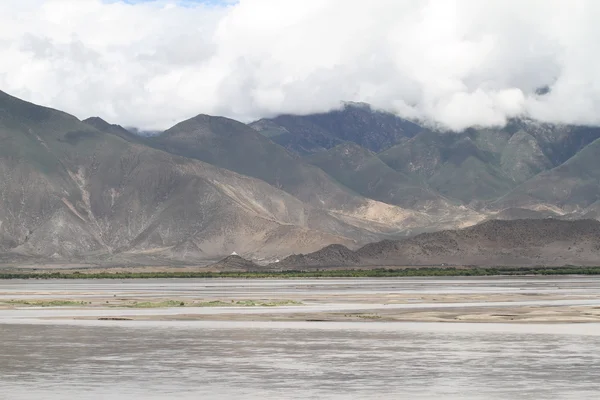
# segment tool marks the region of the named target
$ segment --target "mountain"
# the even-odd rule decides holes
[[[542,171],[551,167],[550,163],[540,150],[537,141],[523,130],[511,134],[503,130],[481,129],[471,129],[461,133],[443,133],[424,131],[402,144],[393,147],[379,154],[379,158],[396,171],[419,178],[433,189],[446,196],[468,203],[475,201],[487,201],[500,197],[522,182]]]
[[[453,209],[444,220],[415,210],[367,198],[346,187],[319,168],[299,159],[246,125],[228,119],[201,115],[179,124],[155,137],[132,136],[126,129],[97,118],[81,121],[63,112],[35,105],[0,93],[0,170],[5,178],[0,185],[0,251],[9,259],[31,259],[101,263],[204,263],[234,251],[257,260],[279,258],[295,252],[316,250],[324,244],[338,243],[351,247],[388,237],[398,237],[417,231],[452,227],[465,223],[461,216],[478,219],[479,215],[468,210],[459,216]]]
[[[462,132],[435,131],[427,127],[372,108],[365,104],[348,103],[341,109],[323,113],[300,116],[284,115],[269,119],[263,119],[249,125],[257,131],[325,171],[333,178],[357,193],[386,203],[410,208],[422,203],[432,196],[454,204],[461,204],[485,213],[501,211],[501,207],[510,208],[531,202],[519,203],[498,201],[540,174],[561,166],[600,137],[600,127],[546,124],[526,119],[513,119],[503,128],[469,128]],[[389,169],[374,160],[372,156],[379,158]],[[591,198],[590,205],[597,198]]]
[[[0,184],[0,250],[16,258],[29,257],[60,260],[87,260],[91,262],[122,262],[138,258],[164,260],[180,259],[192,262],[217,258],[235,251],[254,257],[278,256],[296,248],[315,249],[326,243],[342,243],[353,246],[355,241],[336,232],[345,228],[345,224],[308,206],[298,199],[260,180],[242,175],[201,162],[154,149],[144,144],[127,141],[115,134],[107,134],[65,113],[25,102],[0,92],[0,169],[4,178]]]
[[[332,267],[397,266],[466,265],[491,266],[520,266],[543,265],[557,266],[568,265],[598,265],[600,261],[600,222],[595,220],[564,221],[553,219],[536,219],[538,220],[489,221],[465,229],[426,233],[410,238],[397,241],[387,240],[369,244],[355,251],[351,250],[339,245],[328,246],[316,252],[304,255],[293,255],[273,265],[280,269]]]
[[[419,199],[425,192],[449,200],[478,208],[505,195],[522,183],[542,172],[560,165],[600,136],[600,129],[595,128],[545,124],[523,119],[512,120],[504,128],[471,128],[461,132],[436,131],[386,112],[378,111],[365,104],[346,103],[343,108],[325,113],[306,115],[283,115],[254,122],[250,126],[267,138],[322,169],[341,183],[361,194],[391,204],[413,206],[403,188],[413,187],[415,193],[412,198]],[[358,159],[367,159],[359,153],[376,154],[381,161],[399,174],[393,177],[372,159],[369,166],[355,166]],[[351,162],[346,151],[350,152],[356,160]],[[405,193],[399,198],[395,193]]]
[[[362,103],[345,103],[341,109],[323,113],[300,116],[296,115],[283,115],[270,119],[263,119],[249,125],[255,129],[292,152],[302,155],[311,154],[333,148],[345,142],[352,142],[372,151],[378,152],[415,135],[423,129],[421,126],[390,113],[372,109],[370,105]]]
[[[564,163],[550,170],[541,173],[519,186],[509,193],[498,200],[493,204],[496,208],[505,207],[525,207],[529,208],[556,207],[564,213],[573,212],[583,212],[589,207],[595,207],[600,199],[600,160],[598,156],[600,152],[600,138],[585,147]]]
[[[356,144],[349,142],[337,146],[329,150],[317,153],[304,160],[320,168],[341,183],[363,196],[387,203],[415,209],[441,207],[441,203],[447,203],[440,195],[424,186],[421,181],[413,177],[394,170],[387,165],[374,153]]]
[[[160,134],[146,139],[147,144],[161,150],[178,155],[203,161],[210,164],[262,180],[293,195],[303,201],[315,205],[347,204],[354,202],[354,195],[341,185],[334,181],[321,170],[303,162],[290,154],[285,149],[274,143],[246,125],[228,118],[200,115],[180,123]]]
[[[347,179],[342,170],[350,166],[344,166],[336,172],[315,160],[301,159],[246,125],[228,118],[200,115],[176,125],[159,135],[145,139],[147,145],[174,154],[203,161],[219,167],[257,178],[292,195],[312,208],[311,221],[315,227],[363,243],[387,236],[402,236],[412,232],[416,229],[429,230],[458,226],[457,215],[465,216],[465,220],[478,217],[474,212],[464,209],[458,210],[455,205],[440,200],[438,196],[424,189],[417,192],[418,186],[403,181],[389,190],[396,191],[385,195],[386,186],[378,189],[381,195],[367,190],[368,182],[360,188],[353,176]],[[401,179],[399,174],[388,168],[374,156],[373,161]],[[368,174],[370,179],[380,180],[376,166]],[[421,210],[440,210],[441,216],[424,214]],[[391,196],[395,196],[398,201],[389,201]],[[412,207],[418,202],[420,207]]]
[[[119,125],[115,124],[111,124],[107,122],[101,118],[97,117],[91,117],[81,121],[95,128],[100,131],[113,134],[120,137],[125,140],[137,143],[141,142],[141,138],[137,135]]]
[[[309,155],[314,153],[332,148],[343,143],[343,141],[312,122],[305,120],[301,117],[292,115],[282,115],[273,120],[263,119],[250,124],[250,127],[292,153],[302,156]]]
[[[530,121],[513,121],[502,129],[469,129],[460,133],[423,131],[402,144],[394,146],[380,153],[378,157],[394,170],[405,174],[419,177],[431,188],[443,195],[467,203],[479,204],[495,200],[506,195],[518,186],[543,173],[564,163],[584,149],[600,136],[600,129],[541,124]]]
[[[284,116],[247,125],[230,119],[201,114],[147,138],[96,117],[82,121],[63,112],[32,104],[0,92],[0,256],[1,263],[17,260],[127,264],[206,263],[234,252],[261,264],[296,253],[309,253],[330,244],[325,254],[298,257],[296,263],[310,265],[312,259],[361,264],[367,262],[412,262],[461,259],[485,262],[479,259],[489,252],[491,260],[533,262],[536,253],[546,261],[550,248],[517,250],[512,259],[507,248],[482,247],[479,253],[468,246],[468,239],[447,233],[491,219],[504,219],[511,223],[525,217],[544,222],[548,216],[562,219],[597,218],[600,214],[600,129],[594,128],[548,125],[517,119],[503,128],[474,128],[461,132],[437,132],[363,105],[347,104],[343,109],[309,116]],[[430,252],[429,237],[447,242],[455,240],[459,248],[442,246],[439,254]],[[372,247],[353,250],[371,241],[390,253],[369,255]],[[580,262],[589,262],[592,253],[586,244],[578,255]],[[280,139],[284,136],[303,147],[286,146]],[[441,237],[417,235],[447,229]],[[474,240],[491,245],[475,234]],[[512,226],[518,236],[521,225]],[[558,255],[550,262],[562,262]]]
[[[509,122],[504,130],[508,132],[516,132],[520,130],[527,132],[536,139],[540,147],[543,152],[551,162],[553,166],[557,166],[567,161],[585,147],[600,138],[600,127],[554,124],[542,123],[526,119],[517,119]]]

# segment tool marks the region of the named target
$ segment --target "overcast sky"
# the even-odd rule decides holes
[[[546,121],[588,124],[600,124],[600,52],[600,0],[296,0],[124,1],[79,0],[0,0],[0,89],[27,100],[58,108],[82,118],[100,116],[114,123],[146,129],[161,129],[200,113],[228,116],[245,121],[282,113],[313,113],[338,107],[342,101],[363,101],[406,117],[428,120],[456,130],[475,125],[502,125],[508,117],[523,115]],[[542,86],[552,89],[546,95],[535,94]]]

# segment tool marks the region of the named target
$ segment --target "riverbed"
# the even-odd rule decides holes
[[[591,277],[518,278],[271,280],[0,281],[0,385],[0,399],[300,399],[517,399],[597,399],[600,392],[600,316],[600,279]],[[139,308],[140,304],[161,304],[166,301],[184,302],[184,306]],[[62,302],[76,306],[49,307],[25,305]]]

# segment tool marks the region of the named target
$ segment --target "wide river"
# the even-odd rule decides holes
[[[211,313],[227,313],[227,307],[198,309],[202,320],[147,319],[122,321],[66,318],[87,315],[137,315],[151,312],[163,315],[194,312],[189,309],[125,310],[20,307],[0,310],[0,399],[385,399],[600,399],[600,323],[527,323],[403,322],[376,321],[368,318],[358,321],[211,320]],[[246,280],[38,281],[0,281],[0,299],[38,298],[85,299],[134,296],[138,299],[162,297],[260,299],[265,298],[302,299],[303,304],[295,307],[331,311],[365,307],[365,299],[406,295],[413,299],[452,295],[509,296],[493,307],[512,301],[511,294],[521,296],[544,308],[550,307],[554,295],[558,304],[598,309],[599,278],[566,277],[562,278],[482,279]],[[261,307],[247,307],[236,313],[261,313]],[[294,307],[268,308],[275,315]],[[429,305],[413,300],[418,309]],[[453,307],[474,307],[466,302]],[[321,302],[310,304],[311,297]]]

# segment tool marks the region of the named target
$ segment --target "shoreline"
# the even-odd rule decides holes
[[[24,269],[5,270],[0,269],[0,280],[29,279],[43,280],[48,279],[62,279],[66,280],[83,279],[190,279],[198,278],[211,279],[263,279],[326,278],[383,278],[406,277],[479,277],[542,276],[567,276],[571,275],[588,276],[600,275],[600,266],[572,266],[550,267],[543,266],[525,267],[435,267],[402,266],[398,267],[369,267],[350,269],[328,268],[288,270],[281,271],[269,270],[245,271],[214,271],[190,267],[171,269],[151,267],[147,270],[142,267],[121,267],[117,269],[97,268],[99,269],[44,270],[38,269],[34,270]]]
[[[379,290],[363,292],[350,289],[345,293],[337,291],[323,291],[307,282],[292,284],[302,290],[283,293],[271,293],[268,285],[253,293],[249,291],[243,294],[238,291],[218,290],[211,284],[184,294],[167,296],[156,293],[166,289],[161,285],[146,288],[136,288],[132,292],[116,281],[112,286],[95,289],[86,285],[84,290],[58,285],[51,291],[31,286],[12,290],[7,286],[3,291],[0,287],[0,324],[31,320],[42,321],[110,321],[126,326],[143,321],[220,321],[298,323],[304,322],[335,323],[379,323],[417,322],[460,323],[502,323],[517,324],[600,323],[600,293],[595,289],[591,292],[572,290],[534,287],[530,282],[527,291],[497,292],[440,291],[434,293],[427,289],[420,292],[390,291],[389,286]],[[333,282],[325,286],[337,285],[346,286],[340,282]],[[244,288],[244,282],[239,281],[237,287]],[[473,279],[471,284],[476,284],[479,280]]]
[[[228,310],[234,312],[224,312],[214,309],[212,313],[195,313],[191,310],[154,309],[147,313],[143,313],[139,310],[96,309],[94,313],[84,310],[47,308],[50,315],[18,318],[0,318],[0,324],[10,324],[28,321],[37,321],[41,323],[89,321],[116,322],[125,326],[135,326],[137,322],[244,322],[253,323],[262,322],[285,323],[318,323],[326,325],[330,323],[352,323],[361,324],[384,323],[431,323],[454,324],[489,324],[493,323],[525,325],[532,324],[600,324],[600,307],[587,306],[543,307],[487,307],[463,309],[459,306],[455,309],[399,310],[390,311],[378,308],[352,311],[332,312],[311,312],[304,310],[285,312],[243,312],[248,310]],[[61,311],[61,315],[54,315]],[[16,308],[15,312],[22,311]]]

